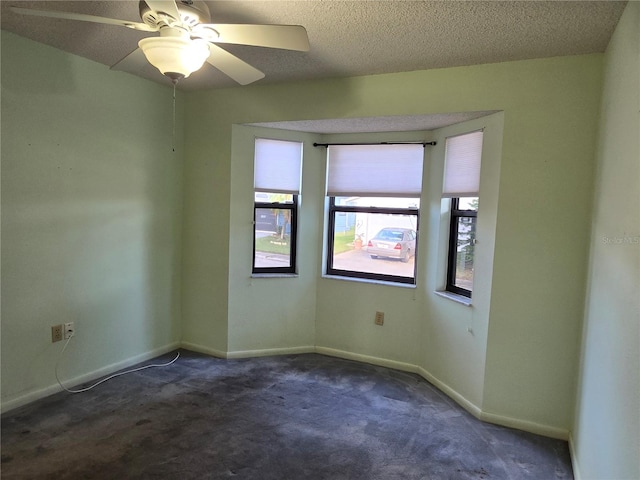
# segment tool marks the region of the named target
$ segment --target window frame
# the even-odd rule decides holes
[[[299,203],[299,195],[293,194],[293,202],[259,202],[254,199],[253,216],[252,265],[252,274],[297,274],[297,264],[296,260],[297,256],[297,230]],[[287,210],[291,210],[290,231],[290,252],[289,256],[290,262],[288,266],[284,267],[256,267],[255,263],[256,257],[256,228],[257,222],[256,215],[258,209]]]
[[[345,205],[336,205],[335,196],[329,196],[327,238],[326,274],[332,276],[362,279],[366,280],[379,281],[409,285],[416,285],[417,277],[417,261],[419,237],[420,208],[376,207],[372,207]],[[415,215],[416,219],[414,263],[413,277],[408,277],[350,270],[333,269],[335,220],[337,212],[352,213],[363,213],[401,215]],[[367,195],[370,197],[376,197],[373,195]]]
[[[469,290],[455,285],[458,251],[457,253],[458,233],[458,223],[460,218],[475,218],[477,229],[477,210],[465,210],[459,209],[459,201],[461,197],[452,197],[451,201],[449,235],[448,247],[447,272],[445,290],[449,292],[469,298],[472,298],[473,289]],[[474,240],[474,262],[475,260],[475,238]]]

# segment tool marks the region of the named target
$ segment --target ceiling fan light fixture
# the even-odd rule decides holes
[[[175,81],[179,79],[188,77],[192,73],[200,69],[209,56],[209,47],[206,41],[199,39],[189,39],[178,37],[153,37],[140,40],[139,45],[148,61],[154,66],[163,74]]]
[[[143,32],[158,32],[160,37],[146,38],[137,43],[139,47],[115,65],[111,69],[130,71],[127,65],[136,67],[142,76],[146,76],[144,59],[154,66],[176,86],[177,82],[198,70],[207,62],[242,86],[264,78],[264,73],[217,45],[219,43],[301,51],[309,51],[309,42],[305,27],[298,25],[229,24],[210,24],[211,18],[209,8],[204,0],[139,0],[139,10],[142,23],[56,10],[50,11],[27,8],[9,7],[13,12],[20,14],[120,26]]]

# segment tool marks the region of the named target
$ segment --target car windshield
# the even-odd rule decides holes
[[[383,230],[375,237],[380,240],[395,241],[402,241],[403,237],[403,233],[402,231],[392,230]]]

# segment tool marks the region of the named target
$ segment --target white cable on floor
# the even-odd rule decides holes
[[[164,364],[153,364],[147,365],[115,374],[103,379],[88,387],[76,390],[67,389],[61,382],[58,376],[58,365],[71,339],[74,335],[72,334],[68,339],[59,355],[55,365],[55,376],[58,383],[62,389],[70,393],[80,393],[85,392],[113,378],[127,374],[154,367],[164,367],[172,364],[179,358],[180,354],[179,351],[173,360]]]

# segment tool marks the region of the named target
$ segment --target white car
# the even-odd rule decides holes
[[[417,235],[415,231],[407,228],[394,228],[388,227],[381,230],[368,242],[367,249],[368,254],[374,259],[380,257],[395,258],[399,259],[403,262],[408,262],[411,256],[415,255],[416,241]]]

